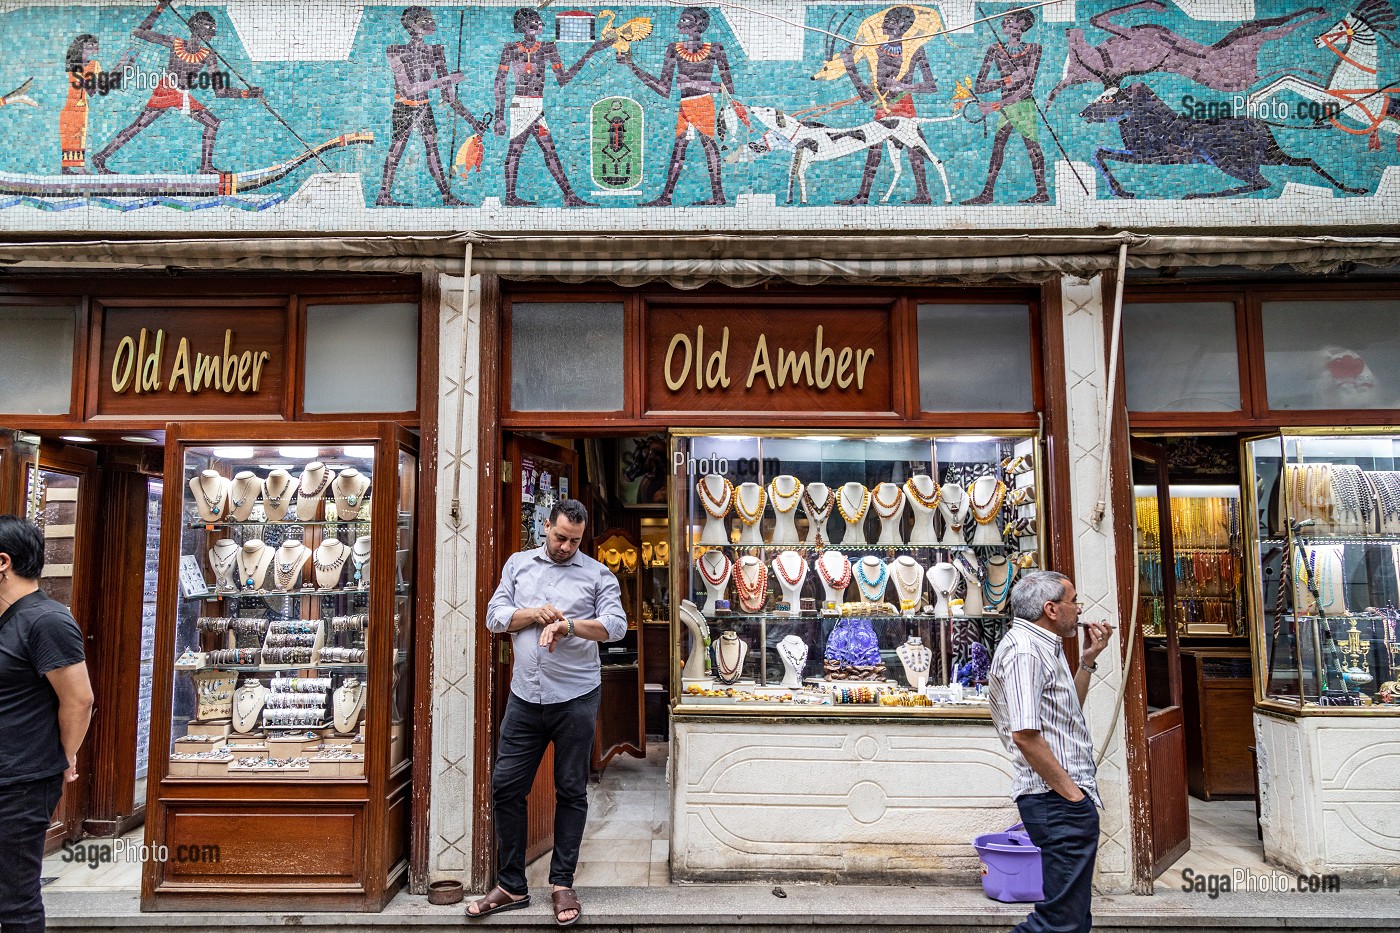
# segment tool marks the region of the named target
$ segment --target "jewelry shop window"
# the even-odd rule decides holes
[[[1245,447],[1255,496],[1249,529],[1260,570],[1256,601],[1258,608],[1260,694],[1264,702],[1310,713],[1339,710],[1394,714],[1400,711],[1400,535],[1400,436],[1390,433],[1340,435],[1302,432],[1247,441]]]
[[[831,434],[677,434],[673,439],[672,549],[686,558],[673,563],[676,712],[753,710],[775,712],[986,716],[986,672],[992,655],[1009,622],[1005,601],[1019,572],[1040,566],[1040,488],[1036,437],[1009,431],[999,435],[898,436]]]
[[[613,412],[624,409],[625,361],[625,316],[622,302],[511,302],[509,311],[510,409],[516,411]]]
[[[1023,304],[927,304],[917,305],[918,351],[921,408],[925,411],[948,412],[1027,412],[1035,410],[1031,324],[1030,306]]]
[[[70,307],[40,307],[0,306],[0,411],[9,414],[40,415],[66,415],[72,410],[72,382],[74,351],[75,311]]]

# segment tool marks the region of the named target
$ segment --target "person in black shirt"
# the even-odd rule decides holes
[[[90,723],[93,695],[84,658],[83,637],[69,610],[43,593],[37,584],[44,564],[44,539],[37,526],[13,515],[0,515],[0,929],[5,933],[44,933],[45,921],[40,886],[45,837],[64,785],[77,779],[77,755]]]

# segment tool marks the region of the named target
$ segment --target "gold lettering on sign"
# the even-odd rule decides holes
[[[720,349],[712,352],[708,361],[704,360],[704,325],[697,327],[694,345],[688,335],[681,333],[675,334],[669,343],[664,362],[664,378],[670,391],[678,391],[686,384],[693,364],[697,391],[718,388],[727,388],[731,381],[727,371],[727,360],[730,334],[728,326],[722,328]],[[678,375],[674,372],[675,353],[678,347],[684,350],[684,361]]]
[[[824,325],[816,325],[812,347],[804,349],[790,349],[780,346],[770,351],[768,333],[758,333],[752,352],[745,385],[750,390],[761,377],[771,392],[787,386],[826,390],[834,384],[843,391],[854,385],[858,392],[864,389],[866,370],[876,356],[876,349],[847,346],[838,349],[826,345]],[[663,374],[666,385],[673,392],[679,392],[694,374],[694,384],[697,391],[725,389],[731,385],[728,369],[731,330],[726,326],[722,329],[719,349],[713,351],[705,358],[705,328],[698,325],[694,336],[684,333],[675,333],[669,342],[663,363]]]
[[[226,393],[259,391],[263,368],[272,359],[269,351],[233,352],[234,332],[230,329],[225,329],[222,354],[211,355],[194,351],[187,336],[179,339],[168,381],[163,379],[165,339],[164,329],[156,330],[153,338],[144,327],[137,337],[125,336],[119,341],[113,359],[111,377],[112,392],[120,394],[131,388],[137,394],[156,392],[167,386],[170,393],[181,389],[190,395],[207,389]]]

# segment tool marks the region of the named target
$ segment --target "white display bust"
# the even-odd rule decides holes
[[[352,551],[351,547],[334,537],[327,537],[313,552],[311,557],[315,582],[319,589],[337,589],[344,572],[344,568]]]
[[[729,480],[718,474],[711,473],[704,476],[697,482],[697,493],[706,516],[699,541],[700,545],[721,546],[729,544],[727,525],[725,518],[732,505],[734,493],[733,487]]]
[[[228,488],[228,517],[235,521],[246,521],[252,513],[262,490],[262,482],[252,471],[241,471],[236,473]]]
[[[794,616],[800,615],[800,601],[804,583],[808,573],[807,561],[795,551],[783,551],[772,560],[772,568],[783,596],[783,601],[788,604],[790,614]]]
[[[243,544],[237,556],[238,583],[241,588],[253,590],[261,590],[265,588],[266,576],[272,561],[272,550],[260,539],[254,539]]]
[[[802,500],[803,484],[794,476],[784,474],[773,478],[768,487],[768,495],[775,517],[775,524],[771,540],[771,544],[788,546],[798,544],[799,538],[796,526],[797,506]]]
[[[870,493],[861,483],[850,482],[843,485],[838,491],[836,507],[846,525],[846,529],[842,541],[842,545],[866,545],[867,541],[864,530],[864,519],[869,505]]]
[[[865,602],[884,602],[889,580],[889,569],[878,557],[871,555],[862,558],[853,564],[853,573],[857,588]]]
[[[335,499],[337,519],[341,521],[360,521],[360,514],[367,504],[366,496],[371,484],[370,478],[353,468],[347,468],[340,473],[331,484],[331,491]]]
[[[720,550],[715,549],[704,552],[696,561],[706,593],[706,599],[702,614],[707,617],[713,617],[716,610],[716,601],[725,598],[733,567],[728,557]]]
[[[778,642],[777,650],[784,667],[785,673],[780,685],[785,688],[794,689],[801,688],[809,650],[807,645],[800,637],[790,634]]]
[[[228,481],[215,470],[203,470],[190,480],[189,484],[197,511],[201,519],[207,522],[227,521],[227,505]]]
[[[711,672],[714,679],[725,684],[734,684],[741,678],[748,652],[748,645],[731,630],[724,633],[711,644]]]
[[[1005,483],[990,475],[984,475],[976,479],[969,488],[969,506],[975,529],[971,543],[975,546],[1002,546],[1004,542],[1000,527],[1000,513],[1006,490]]]
[[[681,674],[683,685],[705,681],[705,646],[709,637],[707,620],[692,600],[681,600],[679,611],[680,619],[688,631],[690,638],[690,651],[684,662]]]
[[[879,484],[871,490],[871,506],[880,522],[881,528],[877,544],[882,545],[897,546],[905,543],[900,530],[905,509],[905,497],[902,488],[897,484],[885,482]]]
[[[276,522],[284,519],[291,504],[294,480],[290,473],[284,469],[278,468],[270,471],[263,482],[262,496],[265,518],[271,522]]]
[[[745,482],[734,489],[734,512],[740,523],[740,536],[738,541],[739,545],[761,545],[765,543],[762,534],[761,524],[766,508],[766,493],[763,487],[755,483]]]
[[[971,617],[981,617],[984,613],[984,606],[982,590],[982,567],[972,550],[963,550],[954,559],[953,564],[965,583],[964,592],[964,604],[963,615]]]
[[[983,612],[997,615],[1004,614],[1008,597],[1016,576],[1018,568],[1003,555],[995,555],[988,558],[985,565],[984,602]]]
[[[951,563],[939,562],[930,567],[926,576],[935,594],[934,615],[939,618],[950,618],[952,614],[951,601],[954,597],[960,576],[957,570]]]
[[[742,613],[761,613],[766,605],[768,572],[762,560],[752,555],[746,555],[734,563],[735,585],[738,607]]]
[[[889,563],[889,574],[899,600],[899,606],[902,612],[909,613],[917,612],[921,608],[924,580],[923,567],[910,555],[901,555]]]
[[[934,479],[924,473],[910,477],[905,484],[906,499],[913,516],[913,524],[909,537],[909,545],[930,545],[936,543],[937,537],[933,519],[938,505],[941,499],[941,492]]]
[[[943,521],[943,529],[938,546],[962,548],[966,546],[965,528],[970,512],[970,505],[967,491],[956,483],[945,483],[940,489],[941,498],[938,509]]]
[[[241,549],[236,540],[228,538],[221,538],[214,541],[208,552],[208,561],[213,574],[216,589],[237,589],[237,558]]]
[[[336,476],[335,471],[329,469],[323,462],[314,461],[307,464],[301,474],[297,483],[297,499],[295,509],[295,517],[301,521],[314,521],[317,517],[318,508],[322,498]]]
[[[369,565],[371,554],[371,536],[363,535],[356,538],[351,550],[350,563],[353,569],[351,581],[354,586],[364,588],[368,586],[369,578]]]
[[[843,553],[836,551],[825,551],[817,558],[816,565],[817,574],[825,593],[825,601],[837,603],[838,607],[845,600],[845,595],[852,581],[853,573],[851,563]]]
[[[287,592],[299,588],[302,582],[302,572],[311,552],[299,539],[290,539],[277,548],[273,556],[272,574],[275,587],[278,591]]]
[[[808,520],[808,528],[804,543],[809,545],[828,544],[830,540],[827,528],[828,520],[835,506],[835,494],[826,484],[819,482],[806,484],[802,499],[802,508]]]
[[[268,693],[267,689],[257,678],[243,682],[234,693],[232,709],[232,731],[241,734],[247,734],[253,731],[256,727]]]
[[[913,690],[921,693],[928,684],[932,655],[930,649],[923,644],[920,636],[911,636],[908,641],[896,648],[896,654],[904,670],[906,679]]]
[[[365,686],[356,678],[348,678],[332,694],[332,714],[334,729],[338,734],[347,735],[356,733],[365,703]]]

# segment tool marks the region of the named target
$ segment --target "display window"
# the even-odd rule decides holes
[[[674,486],[672,527],[679,559],[673,571],[677,710],[798,710],[823,713],[986,714],[986,676],[992,655],[1010,620],[1005,603],[1018,573],[1042,566],[1038,440],[1031,434],[908,436],[885,435],[677,433],[673,439]]]
[[[1256,494],[1248,523],[1252,556],[1260,568],[1254,594],[1260,664],[1259,691],[1264,702],[1310,713],[1349,711],[1397,713],[1400,709],[1400,559],[1400,438],[1391,432],[1289,433],[1244,442],[1245,455]]]

